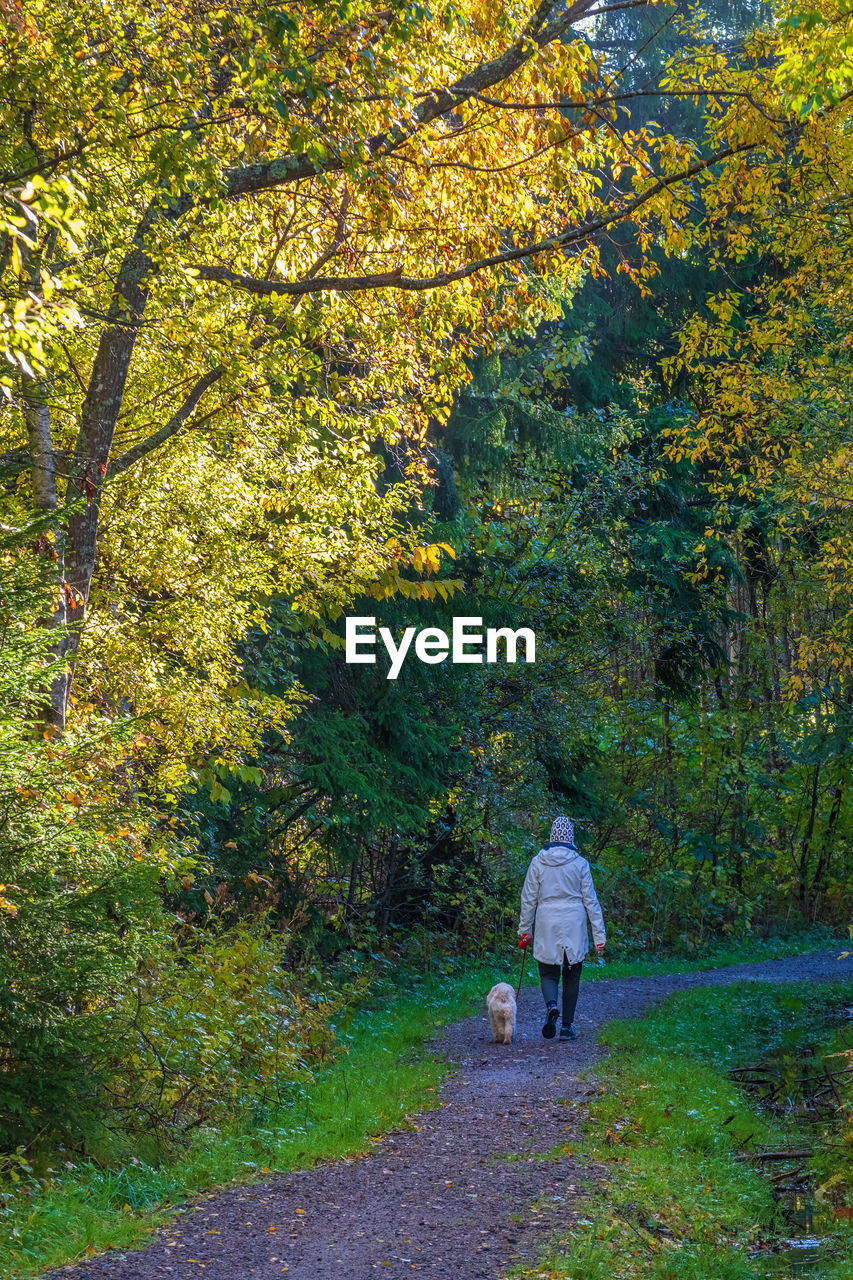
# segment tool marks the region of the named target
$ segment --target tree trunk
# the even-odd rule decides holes
[[[107,318],[108,326],[101,337],[83,407],[67,491],[67,503],[76,507],[69,519],[66,556],[68,581],[72,597],[68,652],[71,667],[66,690],[69,695],[96,562],[100,504],[116,427],[122,404],[126,382],[141,321],[149,294],[147,278],[154,265],[143,247],[144,237],[163,210],[152,205],[142,220],[133,247],[126,256],[120,270]]]
[[[34,508],[41,513],[56,513],[58,508],[56,480],[56,460],[52,442],[50,412],[45,384],[24,374],[22,378],[22,405],[29,445],[31,482]],[[38,620],[41,626],[58,632],[50,651],[52,659],[64,659],[68,650],[68,636],[65,630],[67,619],[67,589],[65,579],[65,533],[57,520],[52,526],[53,540],[40,533],[35,546],[40,555],[53,559],[57,585],[52,613]],[[65,726],[68,674],[64,671],[52,679],[48,701],[43,708],[43,722],[61,731]]]
[[[354,913],[358,883],[361,858],[360,844],[354,850],[344,914],[345,925],[349,926]]]
[[[850,771],[843,768],[838,782],[831,787],[832,803],[826,827],[823,835],[817,863],[812,881],[811,893],[815,916],[819,897],[826,892],[829,871],[834,850],[834,838]]]
[[[809,882],[808,873],[810,846],[814,831],[818,801],[818,786],[821,766],[819,761],[813,765],[811,784],[810,810],[806,830],[802,841],[799,862],[798,889],[798,898],[801,910],[805,916],[808,909],[808,898]]]

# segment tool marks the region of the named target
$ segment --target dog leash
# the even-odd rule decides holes
[[[527,952],[527,947],[522,952],[522,960],[521,971],[518,986],[516,990],[516,1001],[518,1000],[521,986],[522,984]]]

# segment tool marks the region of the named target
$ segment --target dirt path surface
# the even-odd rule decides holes
[[[542,1001],[537,989],[522,990],[515,1038],[511,1046],[493,1045],[485,1013],[448,1027],[437,1043],[457,1068],[442,1088],[442,1107],[416,1119],[417,1128],[385,1137],[372,1156],[274,1177],[267,1183],[217,1192],[192,1205],[141,1251],[112,1253],[54,1274],[88,1280],[269,1280],[363,1280],[381,1275],[393,1280],[419,1272],[433,1280],[495,1280],[509,1264],[534,1259],[553,1228],[567,1226],[582,1207],[575,1182],[596,1177],[571,1155],[545,1163],[533,1156],[578,1138],[579,1102],[593,1087],[577,1077],[599,1056],[595,1031],[612,1018],[638,1016],[673,992],[703,985],[727,985],[748,980],[810,982],[853,979],[853,958],[841,961],[831,952],[691,973],[583,982],[575,1026],[584,1034],[574,1042],[544,1041],[541,1036]]]

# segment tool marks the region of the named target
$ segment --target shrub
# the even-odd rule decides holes
[[[151,950],[128,981],[121,999],[103,1015],[101,1041],[112,1048],[101,1068],[107,1121],[125,1133],[144,1132],[166,1140],[179,1140],[195,1127],[230,1121],[245,1107],[256,1109],[282,1100],[289,1087],[327,1054],[333,1035],[329,1023],[340,1002],[312,970],[310,991],[283,963],[285,939],[262,921],[243,921],[229,926],[213,918],[204,926],[182,923],[176,935],[154,934]]]

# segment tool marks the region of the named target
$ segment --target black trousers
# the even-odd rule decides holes
[[[571,964],[566,960],[565,951],[562,966],[562,1025],[567,1027],[572,1024],[578,999],[580,977],[583,961]],[[558,986],[560,975],[560,964],[546,964],[540,961],[538,966],[542,991],[546,1004],[557,1004]]]

